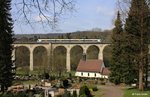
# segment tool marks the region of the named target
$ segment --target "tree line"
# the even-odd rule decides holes
[[[15,40],[15,42],[35,42],[39,39],[41,38],[44,39],[42,38],[47,39],[45,38],[52,39],[101,39],[103,43],[104,42],[109,42],[107,43],[111,42],[111,36],[112,30],[106,30],[102,31],[80,31],[65,33],[58,33],[54,34],[56,33],[42,34],[25,34],[27,35],[22,34],[18,34],[14,36]]]
[[[142,83],[145,83],[146,88],[147,86],[147,81],[148,61],[148,57],[149,47],[148,49],[150,34],[150,11],[148,3],[147,4],[146,0],[131,0],[131,6],[130,6],[127,18],[125,20],[125,24],[122,23],[121,18],[120,12],[118,10],[117,18],[115,22],[115,28],[113,29],[112,40],[112,60],[110,69],[112,71],[110,76],[110,80],[116,84],[124,83],[129,84],[131,84],[137,82],[139,85],[139,90],[144,90],[144,84]]]

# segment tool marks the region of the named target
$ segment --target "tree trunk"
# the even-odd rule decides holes
[[[140,24],[141,29],[140,34],[140,47],[141,45],[140,50],[140,61],[139,64],[140,62],[139,67],[139,90],[142,91],[143,91],[144,87],[143,82],[144,68],[144,34],[143,36],[144,32],[144,27],[145,29],[144,24],[144,11],[143,13],[144,10],[144,1],[142,0],[141,3],[141,7],[142,5],[141,10],[143,10],[143,11],[140,12],[141,19]]]
[[[141,67],[140,65],[139,72],[139,90],[142,91],[143,91],[144,87],[143,86],[143,68],[142,64],[143,65],[141,61],[140,63]]]
[[[145,81],[145,88],[148,88],[148,56],[147,56],[146,60],[145,64],[146,62],[145,66],[146,64],[145,69],[145,79],[144,77]]]

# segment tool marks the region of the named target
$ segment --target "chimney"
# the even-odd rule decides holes
[[[82,56],[82,60],[85,61],[86,61],[86,53],[83,53]]]

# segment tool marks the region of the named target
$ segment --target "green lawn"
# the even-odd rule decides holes
[[[35,80],[34,81],[30,80],[28,81],[22,81],[23,84],[34,84],[34,85],[39,83],[39,81]]]
[[[37,80],[33,80],[23,81],[19,81],[15,80],[13,83],[13,85],[20,84],[27,84],[34,85],[39,83],[39,81]]]
[[[150,97],[150,91],[140,91],[136,89],[126,89],[124,92],[124,96],[122,97]]]

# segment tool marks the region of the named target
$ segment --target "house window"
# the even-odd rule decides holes
[[[96,74],[95,72],[95,76],[96,78]]]
[[[89,77],[89,72],[88,75]]]
[[[83,76],[83,72],[81,72],[81,76]]]

